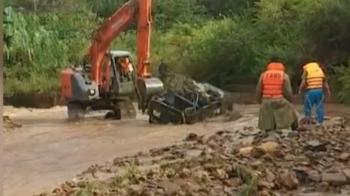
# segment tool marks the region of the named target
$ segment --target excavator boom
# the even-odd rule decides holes
[[[110,17],[104,21],[100,28],[95,31],[93,35],[92,43],[88,51],[87,57],[91,64],[91,73],[93,81],[100,82],[100,76],[99,72],[103,59],[111,44],[113,40],[123,32],[134,20],[137,14],[138,6],[139,1],[143,1],[144,0],[132,0],[127,2]],[[145,1],[150,1],[146,0]]]
[[[118,36],[135,20],[137,21],[137,73],[138,77],[148,77],[149,75],[147,68],[149,64],[150,49],[151,19],[151,6],[152,0],[131,0],[126,3],[119,9],[101,25],[101,27],[94,32],[92,42],[87,55],[89,60],[91,64],[92,72],[92,76],[94,81],[100,81],[99,74],[100,67],[103,60],[105,54],[109,48],[113,40]]]

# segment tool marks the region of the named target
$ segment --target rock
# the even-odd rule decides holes
[[[310,172],[309,175],[309,177],[312,181],[317,182],[321,182],[322,178],[322,175],[317,173],[318,172]]]
[[[348,181],[350,182],[350,169],[346,169],[344,170],[343,171],[344,175],[346,176]]]
[[[317,178],[315,177],[317,176],[312,176],[314,172],[313,171],[309,172],[307,170],[299,169],[294,169],[296,176],[298,180],[299,184],[304,185],[308,185],[312,182],[315,182],[315,180],[313,180],[313,177]],[[321,177],[319,174],[319,178],[318,181],[320,181]],[[316,171],[315,174],[317,174]]]
[[[264,190],[260,192],[259,195],[260,196],[271,196],[274,194],[271,194],[268,190]]]
[[[271,182],[268,182],[264,180],[259,180],[258,183],[258,187],[259,189],[263,189],[267,188],[265,189],[270,189],[270,190],[274,188],[275,186],[275,184]]]
[[[182,189],[181,188],[178,184],[168,181],[161,181],[163,182],[159,182],[158,186],[164,189],[165,193],[164,195],[170,195],[174,194],[178,191]]]
[[[301,155],[302,156],[297,156],[295,159],[295,161],[297,164],[306,166],[310,165],[310,159],[308,157]]]
[[[253,161],[255,162],[251,163],[251,167],[255,170],[261,171],[265,170],[266,167],[262,161]]]
[[[295,172],[290,171],[286,170],[281,170],[280,173],[280,178],[282,183],[287,189],[292,190],[297,189],[299,184],[298,179],[297,180]]]
[[[286,161],[293,161],[295,158],[295,156],[291,154],[286,154],[284,158]]]
[[[292,131],[288,133],[287,136],[289,138],[297,138],[299,136],[299,132],[297,131]]]
[[[344,173],[323,173],[322,176],[322,182],[326,182],[332,185],[336,185],[334,186],[346,184],[347,180],[347,178]]]
[[[266,181],[269,182],[274,182],[276,178],[276,176],[273,172],[268,169],[267,171],[266,169]]]
[[[196,141],[197,140],[199,136],[197,134],[193,133],[189,133],[185,139],[183,140],[186,141]]]
[[[234,179],[230,179],[228,183],[231,187],[237,187],[243,183],[241,179],[239,178],[232,178]]]
[[[223,153],[223,151],[222,147],[218,144],[214,143],[210,143],[209,145],[208,143],[208,147],[212,149],[212,151],[219,154]]]
[[[349,160],[350,154],[348,153],[343,153],[339,156],[339,160],[344,161],[345,162]]]
[[[279,146],[279,144],[277,142],[269,141],[267,142],[266,142],[260,145],[258,148],[263,150],[266,153],[273,153],[277,151]]]
[[[280,140],[280,135],[277,133],[273,131],[269,131],[271,132],[267,132],[266,135],[267,137],[262,141],[265,142],[276,142]]]
[[[239,154],[243,156],[248,157],[250,156],[253,149],[253,147],[244,147],[239,149]]]
[[[216,169],[215,173],[214,171],[214,176],[219,179],[222,180],[229,178],[228,177],[227,173],[223,170],[221,169]]]
[[[329,191],[329,187],[330,187],[329,183],[325,182],[320,182],[320,184],[319,182],[315,188],[315,191],[322,192],[327,192]]]
[[[318,140],[314,139],[315,140],[310,140],[308,141],[306,147],[305,145],[304,150],[317,151],[325,151],[327,150],[326,145],[326,143],[324,142],[322,142]]]
[[[208,172],[204,171],[197,171],[194,173],[194,177],[199,181],[204,182],[209,182],[210,180],[210,178]]]
[[[182,170],[179,174],[179,175],[181,178],[185,178],[189,176],[190,176],[191,172],[192,171],[186,168],[185,168],[183,169]]]

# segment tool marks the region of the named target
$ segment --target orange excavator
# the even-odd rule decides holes
[[[131,0],[126,3],[101,25],[93,34],[93,39],[85,59],[84,65],[74,66],[66,69],[61,72],[61,87],[62,95],[67,102],[68,116],[69,120],[77,120],[83,118],[88,110],[107,110],[112,111],[114,119],[121,119],[124,114],[122,114],[123,106],[130,117],[135,117],[136,114],[130,97],[136,95],[138,102],[138,107],[144,114],[147,109],[149,101],[155,96],[160,94],[165,90],[161,80],[152,76],[148,71],[150,51],[151,17],[151,0]],[[137,61],[135,66],[132,61],[130,52],[118,50],[109,50],[112,41],[124,31],[133,21],[137,21]]]

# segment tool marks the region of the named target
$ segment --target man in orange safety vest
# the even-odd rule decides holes
[[[283,129],[292,128],[292,130],[296,130],[298,127],[298,114],[291,103],[292,95],[292,90],[291,83],[289,77],[285,72],[285,67],[278,58],[274,57],[270,61],[267,66],[266,70],[261,75],[257,86],[257,90],[258,101],[260,105],[259,117],[259,121],[258,125],[259,129],[263,130],[268,131],[279,129]]]
[[[306,93],[304,97],[304,114],[306,118],[311,118],[312,110],[315,106],[316,110],[316,114],[317,118],[316,119],[319,124],[322,124],[324,120],[324,88],[329,96],[331,95],[329,86],[325,78],[325,74],[319,64],[315,62],[309,62],[303,66],[303,70],[302,81],[299,87],[299,95],[305,86],[306,90]]]
[[[129,58],[127,57],[123,57],[119,59],[119,63],[121,67],[121,71],[123,76],[127,78],[128,80],[132,80],[132,77],[133,67],[131,63]]]

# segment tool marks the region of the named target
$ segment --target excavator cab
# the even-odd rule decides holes
[[[108,55],[111,63],[110,64],[111,68],[110,69],[110,85],[109,89],[110,89],[109,93],[111,97],[119,96],[117,97],[124,96],[128,96],[132,95],[135,91],[134,84],[136,74],[135,71],[136,67],[133,63],[131,56],[131,53],[127,51],[113,50],[114,51],[109,51]]]

